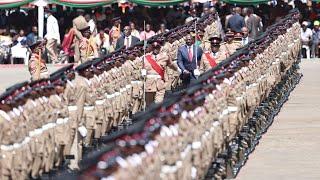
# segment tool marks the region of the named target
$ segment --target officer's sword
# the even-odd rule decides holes
[[[143,67],[142,69],[146,68],[145,67],[145,62],[146,48],[147,44],[146,37],[146,33],[145,28],[146,30],[145,26],[146,28],[145,20],[144,23],[144,44],[143,49],[144,53],[143,58]],[[144,112],[146,108],[146,88],[145,84],[146,80],[146,76],[144,74],[143,79],[143,108]]]
[[[195,58],[196,66],[196,70],[199,71],[198,68],[197,51],[198,49],[197,46],[197,30],[196,25],[197,27],[196,23],[197,25],[197,20],[195,20],[195,44],[194,42],[195,46]],[[198,75],[195,75],[196,79],[198,78]]]

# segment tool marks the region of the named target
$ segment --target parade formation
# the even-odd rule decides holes
[[[247,155],[253,150],[256,141],[270,124],[274,115],[289,92],[299,80],[300,75],[297,71],[301,46],[299,16],[299,11],[294,10],[270,27],[254,41],[244,44],[239,34],[231,32],[226,33],[227,41],[223,43],[217,27],[217,15],[213,12],[169,31],[152,37],[145,42],[139,42],[135,45],[121,48],[103,58],[93,58],[97,52],[95,47],[90,43],[91,36],[88,24],[80,18],[73,21],[73,32],[77,38],[76,49],[80,65],[68,65],[49,75],[45,63],[41,63],[44,42],[38,42],[31,48],[33,52],[29,65],[32,81],[17,84],[9,88],[0,96],[1,156],[1,179],[18,179],[39,178],[46,174],[53,174],[51,178],[64,179],[183,179],[222,179],[234,177],[244,163]],[[165,96],[168,90],[172,93]]]

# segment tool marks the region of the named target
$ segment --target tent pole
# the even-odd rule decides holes
[[[38,35],[40,39],[43,39],[44,27],[44,6],[38,6]]]

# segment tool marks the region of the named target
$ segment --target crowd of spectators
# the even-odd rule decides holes
[[[128,24],[131,30],[131,35],[136,37],[140,40],[151,37],[156,34],[165,32],[169,30],[208,13],[213,10],[218,12],[222,26],[221,30],[224,31],[230,30],[241,33],[247,38],[243,41],[250,41],[259,35],[268,26],[276,21],[280,17],[293,8],[290,5],[281,1],[271,4],[264,4],[253,7],[237,7],[217,1],[213,1],[205,4],[186,4],[164,8],[147,8],[143,6],[139,6],[129,5],[124,13],[116,4],[109,7],[100,7],[93,9],[78,10],[60,6],[58,5],[53,8],[55,10],[54,17],[58,20],[60,37],[58,47],[62,43],[65,36],[72,27],[72,20],[80,14],[78,13],[83,13],[90,27],[91,32],[94,34],[96,43],[98,47],[109,50],[106,53],[111,53],[114,49],[110,48],[110,43],[109,33],[113,25],[112,18],[121,17],[121,30]],[[38,40],[37,9],[23,9],[18,8],[9,10],[0,10],[0,63],[24,63],[28,57],[28,47]],[[295,4],[302,14],[302,20],[308,22],[308,25],[304,23],[307,28],[301,32],[304,43],[310,47],[311,53],[311,57],[319,56],[318,50],[319,38],[320,35],[319,30],[319,4],[314,3],[311,7],[296,0]],[[8,61],[8,56],[3,56],[10,53],[12,61]],[[22,56],[20,52],[27,53],[27,56]]]

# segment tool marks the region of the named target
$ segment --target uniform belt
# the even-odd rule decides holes
[[[126,88],[129,89],[133,86],[130,85],[126,85]]]
[[[94,110],[94,106],[84,106],[84,110],[90,111]]]
[[[176,166],[172,166],[164,165],[161,170],[162,172],[166,174],[173,173],[177,171],[177,167]]]
[[[102,100],[96,100],[95,103],[97,105],[103,105],[105,101],[104,99]]]
[[[14,149],[18,149],[23,145],[19,143],[18,143],[14,143],[13,146]]]
[[[159,75],[148,75],[145,77],[150,78],[162,79],[163,78]]]
[[[115,95],[113,96],[118,96],[122,93],[119,92],[117,92],[113,94]]]
[[[77,106],[68,106],[68,110],[71,111],[76,111],[77,110]]]
[[[126,88],[121,88],[120,91],[120,93],[122,93],[126,91]]]
[[[2,145],[1,144],[0,149],[6,151],[10,151],[14,149],[13,145]]]
[[[227,110],[229,109],[224,109],[222,113],[221,114],[222,116],[227,115],[229,111]]]
[[[68,122],[69,120],[69,118],[58,118],[56,122],[56,124],[60,124],[58,125],[63,124],[64,124]]]
[[[192,149],[197,149],[201,148],[201,142],[199,141],[195,141],[197,142],[193,142],[192,145]]]
[[[238,109],[238,107],[232,106],[228,106],[228,111],[231,112],[236,112]]]
[[[109,99],[113,98],[114,96],[114,94],[108,95],[110,94],[105,94],[106,98]]]
[[[141,84],[143,82],[141,81],[131,81],[131,84]]]

